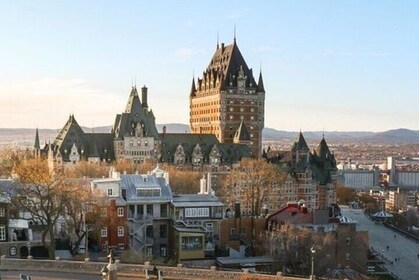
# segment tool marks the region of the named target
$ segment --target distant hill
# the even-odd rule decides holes
[[[341,131],[305,131],[303,132],[306,139],[311,139],[316,140],[322,138],[323,133],[328,142],[355,142],[360,141],[370,143],[395,144],[419,144],[419,131],[401,128],[382,132],[354,131],[343,132]],[[10,145],[24,147],[30,147],[34,145],[35,129],[19,128],[14,129],[6,128],[0,128],[0,146]],[[282,140],[280,139],[295,140],[299,132],[286,131],[269,128],[264,128],[263,133],[264,140]],[[163,132],[163,127],[166,126],[166,133],[190,133],[189,125],[178,123],[170,123],[168,124],[157,124],[157,128],[159,132]],[[39,129],[41,145],[46,142],[54,140],[60,129]],[[81,127],[85,132],[110,133],[112,126],[102,126],[93,128]]]

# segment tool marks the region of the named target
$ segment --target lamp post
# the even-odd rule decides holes
[[[27,258],[30,259],[32,257],[31,254],[31,245],[29,241],[27,242],[28,254]]]
[[[88,227],[86,221],[86,217],[87,209],[86,209],[87,207],[85,203],[83,203],[82,208],[83,225],[85,232],[85,260],[88,260],[89,256],[88,249]]]
[[[106,265],[102,268],[101,272],[102,276],[102,280],[107,280],[107,277],[109,270],[107,267],[107,265]]]
[[[310,279],[313,280],[315,279],[314,268],[314,258],[316,251],[314,248],[314,246],[312,246],[310,250],[311,254],[311,275]]]

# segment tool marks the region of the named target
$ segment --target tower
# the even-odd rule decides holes
[[[206,70],[203,72],[202,77],[198,77],[196,84],[193,78],[190,96],[190,128],[192,133],[197,134],[214,134],[221,143],[233,143],[237,131],[241,125],[245,125],[248,131],[250,138],[248,145],[252,151],[253,156],[258,157],[261,155],[262,143],[262,130],[264,126],[264,114],[265,92],[263,82],[262,73],[260,73],[258,82],[256,83],[252,70],[247,65],[237,45],[236,40],[234,40],[233,44],[225,46],[223,42],[220,47],[218,44],[215,52]]]
[[[145,86],[141,88],[141,101],[136,86],[133,86],[129,96],[125,111],[121,114],[117,114],[113,128],[114,138],[114,149],[116,159],[126,159],[134,161],[134,163],[142,163],[146,161],[157,161],[160,153],[160,138],[156,126],[153,111],[148,107],[147,98],[148,88]]]
[[[35,158],[39,158],[41,155],[40,151],[41,151],[40,147],[40,143],[39,136],[38,128],[36,128],[36,132],[34,146],[34,156]]]

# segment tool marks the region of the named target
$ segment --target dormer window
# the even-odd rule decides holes
[[[142,197],[157,197],[161,196],[161,189],[159,188],[137,188],[137,196]]]

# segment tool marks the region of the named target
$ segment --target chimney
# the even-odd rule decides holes
[[[222,54],[223,53],[225,48],[225,44],[223,42],[221,45]]]
[[[166,126],[163,126],[163,137],[165,137],[166,133]]]
[[[147,93],[148,89],[145,85],[141,88],[142,96],[142,100],[141,98],[142,106],[142,107],[146,109],[148,108],[147,99]]]

